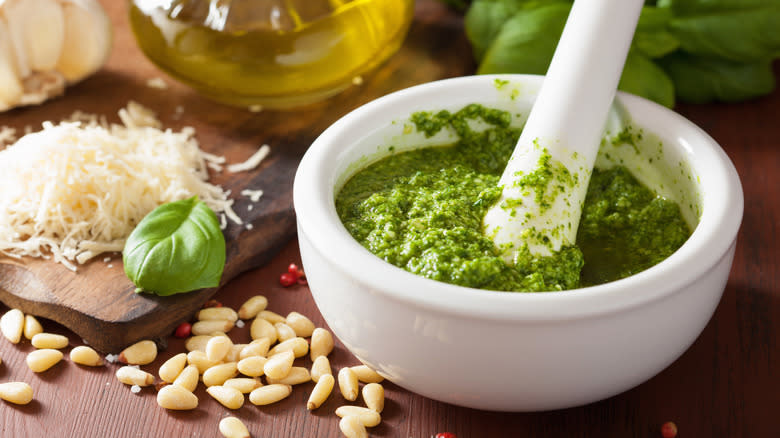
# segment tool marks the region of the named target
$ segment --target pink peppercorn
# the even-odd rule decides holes
[[[192,327],[190,323],[188,322],[183,322],[175,329],[174,336],[178,338],[185,338],[189,336],[190,336]]]
[[[663,438],[675,438],[677,435],[677,425],[673,422],[670,421],[665,423],[661,427],[661,434]]]
[[[303,276],[303,272],[295,263],[291,263],[288,267],[288,273],[296,277],[296,280],[298,276],[299,277]]]
[[[288,287],[291,286],[297,282],[297,278],[293,275],[288,272],[281,274],[280,278],[279,279],[280,284],[284,287]]]

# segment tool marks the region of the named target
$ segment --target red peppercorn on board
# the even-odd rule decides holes
[[[23,133],[25,126],[39,127],[42,122],[62,120],[77,110],[106,116],[110,122],[118,122],[117,111],[133,100],[154,111],[165,127],[177,131],[186,126],[194,126],[201,150],[226,157],[227,164],[243,162],[263,144],[271,146],[271,152],[256,170],[238,173],[212,173],[211,182],[231,191],[235,209],[245,225],[230,223],[224,231],[227,247],[227,259],[222,281],[223,285],[241,273],[266,263],[295,235],[295,222],[292,197],[294,173],[305,150],[320,133],[341,116],[364,103],[393,91],[433,80],[471,74],[474,68],[469,46],[460,26],[458,17],[435,3],[424,3],[422,7],[431,9],[418,13],[405,45],[379,69],[355,82],[354,86],[328,100],[293,110],[252,112],[211,102],[157,70],[141,53],[124,21],[116,22],[114,49],[108,63],[100,72],[67,90],[64,96],[41,105],[0,113],[0,126],[9,126]],[[18,260],[0,256],[0,301],[30,314],[55,320],[72,330],[98,350],[111,354],[140,339],[168,336],[218,290],[214,288],[166,297],[134,293],[135,287],[125,276],[119,253],[101,255],[73,272],[59,264],[39,259]],[[263,190],[264,194],[256,204],[240,194],[243,189]],[[168,85],[165,89],[149,86],[148,80],[161,78]]]

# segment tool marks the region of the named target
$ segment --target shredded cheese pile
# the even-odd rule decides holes
[[[221,159],[200,150],[192,128],[185,128],[178,132],[160,129],[160,123],[148,109],[132,102],[120,112],[121,125],[98,122],[97,117],[81,114],[72,117],[81,121],[54,123],[44,122],[42,130],[24,136],[0,152],[0,253],[13,257],[27,256],[51,258],[75,271],[77,263],[83,263],[104,252],[121,251],[126,238],[141,219],[152,210],[163,203],[183,199],[196,195],[215,211],[241,223],[231,206],[233,202],[221,187],[208,183],[207,166]]]

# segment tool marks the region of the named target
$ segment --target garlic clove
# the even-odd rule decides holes
[[[0,17],[0,111],[3,111],[16,105],[20,98],[23,92],[23,88],[16,71],[14,51],[10,41],[8,28],[2,17]]]
[[[4,11],[12,39],[15,43],[17,60],[20,60],[20,69],[21,77],[27,77],[31,71],[24,71],[24,64],[32,71],[49,71],[55,68],[63,47],[65,28],[64,11],[57,0],[5,0],[4,5]]]
[[[6,34],[2,36],[6,42],[10,47],[14,61],[14,66],[17,78],[22,78],[32,73],[27,62],[26,50],[23,41],[14,37],[14,33],[7,17],[8,13],[6,9],[8,4],[14,4],[11,2],[6,1],[6,3],[0,3],[0,14],[3,18],[6,26]]]
[[[32,105],[39,104],[50,98],[64,94],[66,83],[64,76],[56,71],[46,71],[44,72],[35,72],[23,79],[24,94],[19,99],[19,105]]]
[[[109,56],[112,43],[112,24],[98,0],[0,0],[0,80],[0,112],[22,105],[39,104],[52,97],[63,94],[67,85],[78,81],[100,69]]]
[[[65,21],[64,42],[61,53],[57,62],[56,68],[69,83],[74,83],[97,71],[106,61],[111,49],[112,29],[110,21],[102,7],[93,0],[73,0],[63,4],[63,8]]]

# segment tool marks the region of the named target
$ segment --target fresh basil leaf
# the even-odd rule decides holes
[[[464,23],[466,34],[471,43],[474,56],[477,61],[481,61],[488,48],[492,43],[504,25],[520,8],[520,1],[504,0],[505,1],[489,0],[478,0],[473,2],[464,17]]]
[[[767,60],[753,63],[736,63],[724,60],[703,58],[680,52],[677,52],[660,60],[661,64],[672,79],[678,96],[681,100],[692,103],[705,103],[713,101],[722,101],[731,102],[744,100],[768,94],[774,89],[775,81],[771,65],[771,61]]]
[[[618,87],[620,90],[641,96],[654,101],[669,108],[673,107],[675,102],[675,88],[673,82],[663,69],[657,65],[650,59],[641,52],[635,49],[631,49],[628,54],[624,68]]]
[[[196,197],[183,200],[166,203],[153,210],[137,225],[127,240],[123,252],[123,262],[126,275],[140,290],[164,296],[219,285],[226,259],[225,241],[216,216],[212,210]]]
[[[753,63],[780,54],[780,1],[744,2],[729,1],[725,2],[716,1],[701,5],[697,11],[687,9],[685,14],[675,18],[669,24],[670,30],[680,42],[681,49],[692,54],[712,58],[720,58],[736,62],[744,62]]]
[[[633,44],[640,51],[650,58],[659,58],[675,51],[680,45],[680,41],[671,33],[667,31],[662,31],[658,32],[637,32],[634,37]]]
[[[713,12],[740,9],[771,4],[777,4],[779,0],[657,0],[656,7],[670,10],[676,16],[699,15]]]
[[[672,33],[668,31],[668,26],[672,18],[671,12],[667,9],[662,9],[646,6],[642,10],[635,33],[632,45],[650,58],[656,58],[661,57],[676,50],[680,45],[679,41]]]
[[[571,5],[566,3],[555,3],[531,9],[524,9],[518,12],[506,22],[487,51],[478,69],[478,74],[501,73],[512,73],[545,74],[550,63],[570,10]]]
[[[660,30],[664,30],[672,18],[671,10],[648,6],[643,6],[636,28],[637,31],[648,31],[655,32]]]

